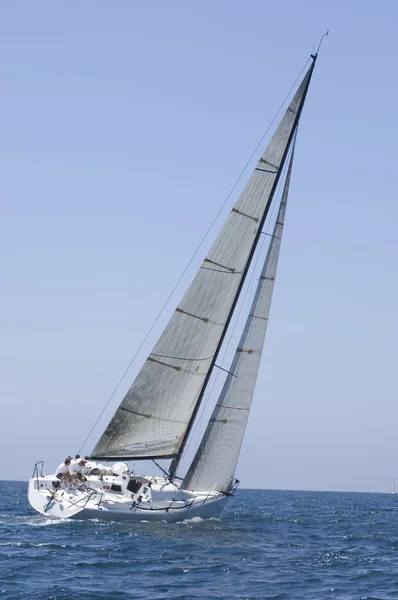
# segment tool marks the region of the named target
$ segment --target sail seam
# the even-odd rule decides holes
[[[181,371],[181,367],[168,364],[161,361],[155,359],[150,356],[149,356],[147,360],[164,366],[169,367],[173,369],[178,372]],[[133,410],[132,412],[134,412]]]
[[[199,358],[188,358],[173,356],[156,354],[152,353],[151,352],[151,356],[156,356],[156,357],[172,359],[176,360],[189,361],[187,362],[194,361],[205,361],[210,360],[212,359],[214,355],[210,356],[211,357]]]
[[[259,220],[257,217],[253,217],[253,216],[247,214],[240,211],[234,207],[231,211],[232,212],[246,217],[255,221],[256,222],[260,221]]]
[[[184,314],[185,314],[194,318],[202,321],[205,323],[206,323],[210,320],[206,317],[201,317],[188,312],[179,307],[177,307],[176,312],[178,312]]]
[[[268,161],[261,157],[258,162],[266,164],[272,167],[278,171],[279,167]]]
[[[249,411],[250,409],[251,408],[241,407],[235,407],[226,405],[218,404],[215,406],[219,407],[234,410],[242,410]]]
[[[231,274],[238,275],[242,273],[242,271],[238,271],[232,270],[234,271],[229,271],[225,270],[212,268],[210,267],[206,267],[202,265],[201,268],[202,269],[219,273]]]
[[[265,232],[262,231],[261,234],[274,238],[279,239],[279,236],[276,236],[272,234]]]
[[[207,258],[206,259],[205,257],[204,262],[208,262],[215,265],[227,270],[228,271],[233,272],[231,273],[235,272],[235,268],[232,268],[217,262]]]
[[[140,416],[141,416],[148,419],[153,419],[167,423],[172,423],[187,424],[187,422],[185,421],[180,420],[176,419],[169,419],[155,415],[151,414],[147,415],[136,411],[134,411],[125,407],[120,407],[120,409],[126,412]],[[129,446],[133,446],[133,444],[128,444]]]
[[[279,171],[275,171],[264,169],[257,167],[254,169],[257,171],[265,172],[266,173],[277,174],[278,172]]]
[[[132,409],[128,409],[122,406],[121,405],[120,409],[126,412],[147,418],[147,419],[151,419],[153,415],[151,414],[146,414],[131,410]]]

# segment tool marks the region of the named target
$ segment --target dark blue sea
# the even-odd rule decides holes
[[[0,598],[54,599],[168,599],[172,600],[243,599],[398,599],[398,495],[252,490],[240,490],[230,503],[222,519],[175,524],[131,523],[104,523],[97,521],[53,521],[35,513],[28,504],[26,497],[27,484],[20,482],[0,482]]]

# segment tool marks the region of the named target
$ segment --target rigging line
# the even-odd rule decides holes
[[[230,333],[220,363],[223,364],[230,346],[248,294],[249,289],[252,293],[252,289],[255,275],[259,260],[262,253],[266,238],[264,237],[259,247],[251,275],[242,299],[240,307],[236,315],[234,324]],[[219,369],[215,376],[210,389],[207,393],[201,412],[196,421],[192,432],[192,436],[188,439],[186,449],[190,448],[195,438],[195,445],[198,445],[199,424],[203,418],[204,413],[207,407],[220,374]],[[284,185],[280,185],[274,197],[274,199],[267,221],[266,232],[269,232],[274,226],[274,215],[276,219],[277,208],[280,204],[282,197]],[[287,161],[286,162],[283,169],[283,181],[285,178],[288,170]],[[269,239],[269,244],[272,242]],[[203,464],[202,469],[203,471],[204,466]]]
[[[79,450],[80,453],[103,415],[138,355],[161,316],[173,295],[189,268],[209,234],[231,196],[263,141],[284,105],[308,64],[311,58],[308,58],[296,79],[286,95],[278,109],[245,165],[217,213],[206,232],[170,293],[141,343],[110,396],[105,405],[84,441]]]

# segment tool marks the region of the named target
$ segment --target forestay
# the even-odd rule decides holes
[[[278,171],[297,120],[312,72],[311,65],[269,144],[215,242],[182,300],[92,453],[95,458],[147,458],[172,457],[177,455],[220,340],[258,233],[258,228],[269,207],[270,198]]]
[[[275,280],[287,201],[293,157],[292,152],[281,201],[268,251],[247,321],[226,380],[200,445],[182,484],[182,489],[228,492],[232,484],[248,418],[257,377],[267,326]]]

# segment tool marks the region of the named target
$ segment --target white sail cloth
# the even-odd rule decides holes
[[[292,152],[280,205],[270,244],[251,308],[246,324],[218,401],[196,454],[182,484],[182,489],[228,492],[232,484],[248,418],[258,373],[267,326],[275,280],[289,188],[293,156]]]
[[[92,453],[92,457],[109,459],[171,457],[177,455],[223,332],[234,301],[262,219],[269,207],[270,197],[278,170],[295,126],[297,113],[300,108],[312,71],[310,67],[257,166],[210,251],[182,300]]]

